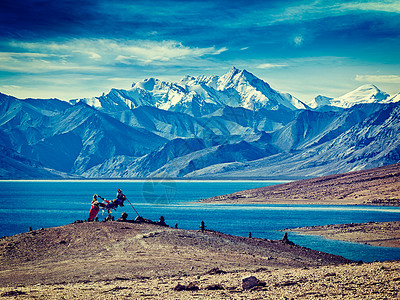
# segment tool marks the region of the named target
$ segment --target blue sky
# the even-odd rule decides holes
[[[151,77],[175,81],[186,75],[224,75],[232,66],[245,69],[269,83],[272,87],[282,92],[288,92],[300,99],[307,102],[320,94],[333,97],[342,95],[366,83],[373,83],[391,95],[400,91],[400,1],[292,1],[288,0],[238,1],[212,0],[187,1],[78,0],[2,0],[0,6],[0,92],[23,98],[27,97],[68,99],[101,95],[112,87],[129,89],[132,83]]]

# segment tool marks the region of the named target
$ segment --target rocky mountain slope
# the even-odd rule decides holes
[[[222,76],[187,76],[177,83],[167,82],[152,78],[133,84],[130,90],[113,90],[99,97],[72,100],[65,102],[54,99],[20,99],[0,94],[0,139],[2,147],[0,158],[0,178],[27,178],[82,177],[87,178],[170,177],[203,178],[207,177],[252,178],[305,178],[370,168],[400,162],[400,140],[399,121],[400,103],[396,95],[391,97],[374,86],[363,86],[337,99],[321,96],[317,97],[312,108],[292,95],[274,90],[265,82],[247,71],[234,69]]]

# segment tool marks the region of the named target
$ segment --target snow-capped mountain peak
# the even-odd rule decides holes
[[[370,84],[366,84],[361,86],[354,90],[340,97],[331,100],[331,105],[346,108],[350,107],[357,104],[366,103],[379,103],[383,101],[389,97],[388,93],[383,92],[378,88],[374,85]]]
[[[247,109],[256,110],[263,108],[273,110],[282,108],[292,110],[308,108],[305,104],[291,95],[286,93],[281,93],[271,88],[267,83],[246,70],[240,70],[234,67],[229,72],[221,76],[187,76],[183,78],[178,82],[170,82],[164,81],[154,78],[149,78],[133,84],[130,90],[113,89],[107,94],[100,97],[88,98],[70,101],[74,104],[81,101],[98,109],[112,112],[119,111],[123,108],[133,109],[140,106],[152,106],[160,109],[184,112],[193,115],[200,113],[210,113],[227,105],[233,107],[242,107]],[[207,106],[206,110],[203,106]]]
[[[254,81],[262,81],[251,73],[250,73],[246,70],[240,70],[234,67],[232,67],[232,68],[229,72],[222,76],[218,78],[218,90],[223,90],[231,88],[236,88],[241,85],[249,85],[253,86],[254,85]],[[268,85],[269,88],[269,85],[264,82],[264,84]]]
[[[155,85],[159,83],[159,80],[154,78],[148,78],[141,82],[135,83],[137,84],[132,85],[132,88],[141,88],[148,91],[152,91],[153,90]]]

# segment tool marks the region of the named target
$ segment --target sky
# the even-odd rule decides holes
[[[185,1],[84,0],[1,0],[0,5],[0,92],[20,98],[56,98],[64,100],[78,98],[99,96],[113,88],[129,89],[133,83],[152,77],[168,81],[177,81],[186,75],[223,75],[233,67],[245,69],[268,83],[276,90],[289,93],[305,102],[309,102],[317,95],[338,97],[365,84],[374,84],[391,95],[400,92],[400,1],[340,1],[262,0],[258,1],[212,0]]]

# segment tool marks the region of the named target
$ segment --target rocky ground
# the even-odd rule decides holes
[[[289,242],[239,237],[211,231],[204,232],[175,229],[149,224],[115,222],[73,223],[65,226],[34,231],[0,239],[0,298],[33,299],[231,299],[258,299],[262,298],[277,299],[335,299],[341,297],[367,299],[396,299],[400,296],[399,281],[400,261],[368,264],[357,264],[343,258],[294,245]],[[257,284],[249,290],[242,287],[242,278],[255,275]]]
[[[343,205],[377,205],[400,206],[400,164],[395,164],[378,168],[341,174],[296,181],[289,183],[242,191],[227,195],[214,197],[202,200],[202,202],[214,203],[242,203],[279,204],[320,204]]]
[[[374,222],[331,225],[320,226],[304,227],[287,230],[285,231],[291,231],[303,234],[319,235],[329,239],[341,240],[345,241],[362,243],[375,246],[394,247],[400,247],[400,221],[395,222],[384,222],[378,223]]]
[[[94,281],[88,280],[72,283],[21,285],[0,288],[0,297],[7,299],[144,299],[299,299],[399,299],[400,295],[399,283],[400,279],[400,262],[375,263],[358,265],[354,264],[305,268],[260,270],[250,271],[243,271],[214,274],[186,275],[171,277],[134,278],[130,279],[122,278]],[[252,275],[258,279],[259,285],[248,290],[242,289],[242,278]],[[176,290],[180,286],[184,286],[184,290]]]
[[[0,286],[23,284],[48,284],[68,282],[111,280],[118,278],[130,279],[135,278],[150,278],[154,276],[185,276],[202,274],[213,268],[222,268],[226,271],[233,272],[255,270],[262,268],[272,269],[277,268],[310,267],[348,263],[349,261],[340,257],[304,248],[279,241],[271,241],[262,239],[238,237],[211,231],[191,231],[140,223],[114,222],[87,222],[34,231],[0,239],[0,271],[1,277]]]

